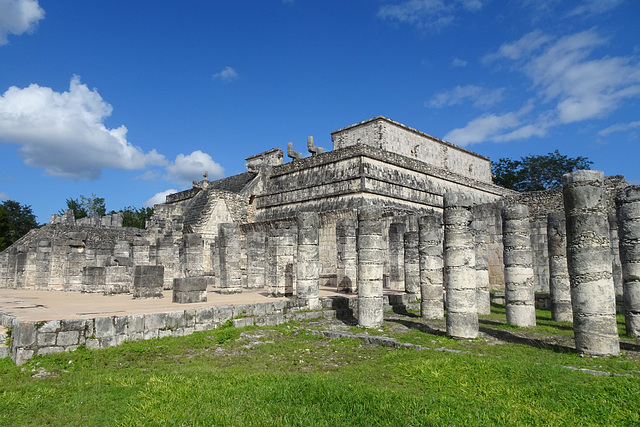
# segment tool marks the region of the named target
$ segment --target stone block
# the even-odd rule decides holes
[[[143,315],[145,319],[144,324],[145,331],[150,330],[155,330],[162,329],[166,328],[166,323],[167,313],[152,313]]]
[[[54,320],[52,321],[48,321],[43,323],[38,326],[37,327],[38,332],[45,333],[57,332],[62,329],[61,328],[61,321],[59,320]]]
[[[39,332],[37,335],[37,343],[38,347],[51,346],[56,344],[56,333],[54,332]]]
[[[56,345],[65,347],[73,345],[78,345],[80,336],[80,331],[62,331],[57,334]]]

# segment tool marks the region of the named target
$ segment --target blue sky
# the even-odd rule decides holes
[[[293,142],[296,150],[306,153],[306,136],[313,135],[316,145],[331,149],[330,132],[380,114],[494,159],[547,153],[556,149],[569,156],[586,156],[607,175],[624,174],[632,183],[640,183],[640,7],[638,0],[323,0],[156,0],[152,1],[0,0],[0,199],[11,199],[31,206],[42,223],[64,206],[67,198],[93,194],[106,199],[107,210],[141,206],[168,190],[183,190],[207,170],[211,179],[245,171],[245,157]]]

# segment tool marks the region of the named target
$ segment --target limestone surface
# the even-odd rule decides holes
[[[444,318],[443,286],[444,282],[443,255],[443,232],[442,215],[434,212],[433,214],[423,216],[419,218],[419,243],[420,277],[421,317],[425,318],[438,319]]]
[[[622,264],[623,282],[623,292],[626,333],[640,339],[640,186],[633,185],[619,191],[616,198],[617,212],[619,223],[620,256]]]
[[[477,338],[479,331],[476,297],[476,278],[474,240],[471,225],[473,218],[472,208],[473,204],[472,198],[463,193],[447,192],[444,198],[444,279],[446,291],[446,325],[447,335],[457,338]]]
[[[614,285],[613,281],[609,226],[607,217],[605,192],[603,187],[604,176],[601,171],[581,170],[563,175],[562,181],[567,233],[567,258],[571,287],[571,297],[573,313],[573,324],[577,352],[585,354],[603,356],[620,354],[619,340],[616,319]]]
[[[382,229],[381,212],[379,208],[368,206],[358,209],[357,249],[358,257],[357,285],[358,289],[358,325],[368,328],[375,328],[381,326],[383,321],[383,304],[382,300],[383,288],[383,270]]]
[[[502,211],[503,221],[503,233],[505,276],[505,291],[506,315],[508,323],[522,327],[532,327],[536,326],[534,289],[533,254],[531,247],[529,213],[528,206],[521,204],[514,204],[504,207]]]
[[[547,226],[550,280],[551,315],[553,320],[573,322],[573,314],[571,304],[571,293],[566,254],[566,222],[564,214],[559,212],[553,212],[548,214]]]

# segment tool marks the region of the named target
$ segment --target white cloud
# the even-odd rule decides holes
[[[522,69],[531,78],[535,86],[541,90],[546,101],[556,102],[556,109],[560,123],[568,123],[605,116],[616,109],[625,98],[640,96],[640,64],[632,62],[630,58],[622,57],[607,57],[596,59],[589,58],[596,47],[606,44],[606,40],[601,38],[594,30],[590,30],[563,37],[554,43],[540,55],[531,59]]]
[[[8,43],[8,34],[20,35],[24,33],[33,31],[37,25],[39,20],[43,19],[45,15],[44,10],[39,5],[37,0],[0,0],[0,46]]]
[[[162,192],[157,193],[152,197],[143,203],[144,207],[152,207],[157,204],[161,204],[166,202],[166,196],[170,194],[173,194],[178,192],[178,190],[173,189],[169,189]]]
[[[598,136],[607,136],[613,133],[619,132],[623,132],[640,127],[640,121],[634,121],[629,123],[621,123],[610,126],[598,132]]]
[[[498,52],[489,56],[487,63],[501,58],[513,61],[514,69],[522,73],[530,80],[532,89],[537,90],[537,96],[527,107],[517,112],[498,115],[484,115],[472,120],[463,128],[453,130],[446,137],[459,144],[466,144],[485,141],[507,141],[545,135],[551,127],[605,117],[620,107],[625,100],[640,97],[640,63],[629,57],[594,57],[595,49],[609,42],[594,30],[588,30],[556,39],[539,32],[530,33],[515,42],[502,45]],[[449,98],[443,95],[442,102],[463,99],[461,94],[457,99],[454,93],[449,93]],[[614,127],[603,130],[605,135],[619,129]]]
[[[571,10],[567,15],[569,17],[582,15],[591,16],[601,14],[606,12],[616,7],[621,4],[624,0],[588,0]]]
[[[539,49],[544,44],[551,40],[551,37],[539,30],[536,30],[525,35],[519,40],[501,45],[498,51],[487,55],[483,58],[483,62],[486,64],[499,59],[505,58],[513,60],[517,60],[525,56],[528,56]]]
[[[0,192],[0,200],[8,200],[9,198],[8,194],[5,192]]]
[[[459,58],[454,58],[452,61],[451,65],[454,67],[466,67],[468,64],[468,62]]]
[[[426,103],[427,106],[433,108],[441,108],[460,104],[467,100],[471,100],[476,107],[488,107],[494,105],[503,99],[504,88],[490,90],[479,86],[471,85],[466,86],[457,86],[451,90],[438,93],[431,100]]]
[[[178,154],[174,162],[165,167],[168,173],[168,178],[182,185],[189,185],[195,180],[202,180],[204,172],[207,172],[210,179],[216,179],[224,176],[224,168],[219,164],[213,161],[210,155],[198,150],[188,155]]]
[[[106,128],[103,122],[112,113],[112,107],[102,99],[96,90],[90,91],[75,75],[71,80],[68,92],[57,93],[50,88],[32,84],[26,88],[10,87],[0,98],[0,140],[7,143],[15,143],[21,146],[19,152],[28,166],[43,168],[47,174],[64,178],[93,180],[98,178],[103,168],[126,169],[124,170],[142,169],[149,165],[166,165],[166,159],[154,150],[146,153],[126,140],[127,129],[124,125],[113,129]]]
[[[228,66],[221,71],[213,75],[213,79],[217,79],[222,81],[225,82],[230,82],[236,80],[240,77],[238,73],[232,68]]]
[[[453,1],[435,0],[405,0],[395,4],[387,4],[382,6],[378,12],[378,17],[382,19],[386,19],[417,26],[426,30],[438,31],[450,25],[455,19],[461,8],[469,12],[476,12],[482,8],[482,0],[457,0]]]
[[[446,134],[444,139],[452,142],[461,146],[465,146],[474,143],[482,142],[491,139],[509,129],[513,129],[521,124],[516,113],[511,112],[503,115],[485,114],[469,122],[466,127],[455,129]]]

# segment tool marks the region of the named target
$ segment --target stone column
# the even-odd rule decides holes
[[[550,278],[549,282],[550,286],[551,312],[552,319],[556,321],[565,321],[572,322],[573,318],[571,303],[571,293],[566,254],[566,225],[564,213],[560,212],[553,212],[548,214],[547,224],[549,263]]]
[[[477,338],[479,330],[476,299],[476,279],[474,242],[471,224],[473,218],[472,211],[472,199],[464,193],[447,192],[444,197],[444,279],[446,290],[446,325],[447,335],[457,338]]]
[[[420,293],[420,278],[419,255],[419,233],[417,232],[409,231],[404,233],[404,255],[405,291],[408,293],[412,293],[416,294]]]
[[[420,272],[421,306],[421,318],[444,319],[443,286],[444,279],[443,264],[443,232],[442,215],[436,212],[419,218],[419,250]]]
[[[357,252],[357,263],[358,269],[357,273],[358,301],[358,324],[363,327],[374,328],[381,326],[383,321],[383,273],[384,267],[382,243],[382,218],[380,209],[372,206],[366,206],[358,209]]]
[[[503,226],[503,255],[505,267],[505,289],[506,317],[509,324],[522,327],[532,327],[536,326],[535,307],[533,260],[533,252],[531,246],[529,211],[527,206],[522,204],[513,204],[502,208]]]
[[[297,258],[296,265],[296,293],[298,298],[305,299],[309,309],[320,309],[319,292],[320,271],[319,250],[319,218],[317,213],[313,212],[299,212],[297,217],[298,233]]]
[[[267,263],[266,256],[266,233],[263,231],[249,231],[247,234],[247,287],[251,289],[261,289],[265,287],[266,283],[266,267]]]
[[[337,262],[337,287],[338,291],[349,293],[353,293],[357,292],[357,262],[356,239],[357,219],[343,218],[338,221],[336,226]]]
[[[150,244],[145,238],[141,237],[135,237],[133,243],[132,249],[133,265],[146,265],[150,264]]]
[[[203,263],[204,259],[204,244],[201,235],[194,233],[188,233],[183,235],[183,245],[182,249],[184,254],[182,258],[183,263],[182,268],[183,268],[185,277],[194,277],[203,275],[204,268]],[[236,227],[236,235],[239,242],[240,237]],[[238,255],[239,253],[240,243],[238,243]]]
[[[276,224],[273,228],[269,230],[267,249],[267,283],[270,295],[277,297],[293,295],[294,269],[295,237],[294,232],[288,224]]]
[[[405,223],[392,223],[389,228],[388,242],[389,250],[389,288],[396,290],[405,290],[404,257],[404,243]]]
[[[52,248],[51,241],[47,240],[40,240],[37,244],[36,269],[36,290],[48,290],[49,286],[49,280],[51,268],[51,258]]]
[[[240,233],[235,223],[225,223],[219,225],[218,241],[219,243],[220,269],[220,287],[221,293],[225,294],[238,293],[242,292],[242,276],[240,264],[241,260],[240,243]]]
[[[488,237],[486,222],[475,218],[472,223],[472,228],[474,236],[475,258],[476,280],[476,294],[477,310],[478,314],[491,314],[490,297],[489,266],[488,255],[488,247],[487,243]]]
[[[615,293],[617,295],[623,295],[623,285],[622,268],[620,256],[619,242],[618,223],[616,215],[609,215],[608,218],[609,225],[611,246],[612,262],[612,270]]]
[[[620,256],[622,262],[623,284],[623,292],[626,333],[640,339],[640,186],[634,185],[618,191],[616,201],[619,224]]]
[[[585,354],[594,355],[620,355],[619,340],[615,313],[615,299],[612,270],[609,227],[607,219],[607,206],[603,171],[580,170],[564,175],[562,181],[567,233],[567,257],[571,288],[574,332],[577,352]]]

